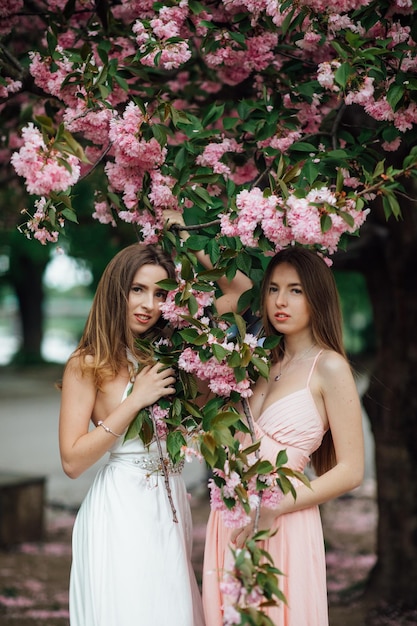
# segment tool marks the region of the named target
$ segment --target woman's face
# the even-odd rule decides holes
[[[302,287],[298,273],[294,267],[287,263],[280,263],[272,272],[269,285],[267,290],[265,303],[267,316],[271,324],[277,332],[287,335],[296,333],[310,328],[311,319],[309,306]]]
[[[147,264],[139,268],[136,273],[129,291],[127,312],[128,318],[128,324],[134,335],[139,335],[147,331],[153,327],[161,316],[160,306],[159,305],[165,301],[167,292],[159,287],[156,283],[169,277],[165,269],[159,265]]]

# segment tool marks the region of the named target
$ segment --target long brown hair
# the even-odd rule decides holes
[[[272,273],[279,264],[286,263],[294,267],[299,277],[310,311],[311,327],[314,341],[321,348],[334,350],[346,358],[343,342],[343,335],[342,316],[339,297],[333,273],[320,256],[311,250],[297,246],[292,246],[282,250],[274,256],[268,266],[263,281],[261,295],[261,313],[265,335],[277,334],[275,330],[269,321],[264,306],[270,283]],[[320,446],[312,455],[312,463],[318,476],[335,465],[336,459],[333,441],[330,428],[326,433]],[[282,336],[281,342],[272,352],[272,362],[278,362],[285,352],[285,337]]]
[[[128,364],[126,349],[130,351],[140,363],[144,356],[139,353],[135,343],[135,338],[129,326],[127,318],[127,305],[129,293],[136,272],[144,265],[156,265],[162,267],[167,272],[168,278],[175,279],[175,267],[171,258],[161,249],[155,246],[137,243],[129,246],[118,253],[107,265],[99,282],[88,318],[81,338],[75,353],[88,359],[83,358],[83,370],[91,370],[96,384],[99,388],[105,378],[115,376],[120,369]],[[151,332],[162,331],[163,322],[158,324]]]

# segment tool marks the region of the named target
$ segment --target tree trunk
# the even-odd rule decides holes
[[[417,608],[417,341],[417,209],[402,204],[403,220],[397,221],[392,217],[387,223],[382,216],[371,240],[359,246],[358,266],[365,275],[374,311],[375,332],[377,340],[377,354],[369,388],[363,402],[371,423],[375,441],[378,510],[379,514],[377,534],[377,562],[371,574],[366,594],[371,606],[392,605],[403,611]]]
[[[389,222],[389,236],[367,265],[366,274],[371,299],[374,305],[375,324],[379,345],[374,374],[364,404],[370,419],[375,437],[379,519],[377,540],[378,550],[378,560],[370,580],[369,591],[391,604],[409,607],[417,606],[417,409],[417,280],[416,276],[417,254],[417,210],[403,208],[404,222]]]
[[[49,251],[45,250],[38,242],[27,242],[23,245],[15,239],[12,243],[10,262],[10,269],[9,278],[18,299],[22,338],[22,343],[13,360],[20,364],[35,364],[43,361],[41,353],[43,334],[43,311],[44,293],[42,280],[45,269],[49,259]],[[23,240],[22,234],[17,235]]]

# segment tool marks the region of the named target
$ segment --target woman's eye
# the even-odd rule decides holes
[[[131,290],[136,293],[140,292],[142,290],[140,286],[132,286]]]
[[[161,291],[156,293],[156,297],[164,300],[165,301],[167,296],[167,292],[165,291]]]
[[[270,286],[269,288],[269,292],[272,293],[276,293],[278,291],[277,287],[273,286]]]
[[[293,291],[293,293],[298,295],[303,293],[301,289],[299,288],[293,288],[292,293]]]

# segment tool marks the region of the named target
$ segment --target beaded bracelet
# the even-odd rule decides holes
[[[99,426],[103,427],[106,432],[116,437],[121,437],[122,435],[116,433],[106,426],[103,421],[98,421],[97,426]]]

